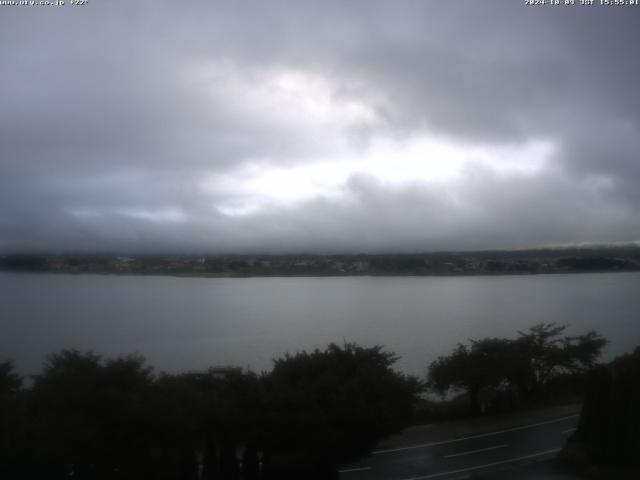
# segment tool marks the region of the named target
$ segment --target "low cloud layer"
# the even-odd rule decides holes
[[[563,6],[530,7],[513,1],[474,2],[362,1],[150,2],[96,1],[84,8],[4,6],[0,14],[2,85],[0,92],[0,250],[75,250],[259,252],[316,251],[411,251],[539,246],[566,243],[640,240],[640,93],[636,85],[640,70],[635,47],[640,43],[637,7]]]

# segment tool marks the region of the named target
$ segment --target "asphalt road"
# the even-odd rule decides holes
[[[478,433],[442,440],[377,450],[369,457],[355,464],[343,467],[340,471],[340,480],[418,480],[439,479],[446,480],[468,478],[473,475],[482,474],[482,478],[491,478],[490,471],[500,472],[507,468],[512,468],[554,458],[575,428],[578,418],[578,414],[571,414],[527,424]]]

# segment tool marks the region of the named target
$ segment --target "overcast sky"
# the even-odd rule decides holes
[[[523,1],[302,0],[150,1],[91,0],[87,6],[0,6],[0,250],[73,250],[256,252],[376,252],[529,247],[572,243],[640,240],[640,7],[525,6]]]

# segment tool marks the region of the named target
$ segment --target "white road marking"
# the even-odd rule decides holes
[[[453,439],[441,441],[396,448],[376,450],[372,452],[372,455],[376,455],[396,452],[414,449],[424,448],[468,440],[472,439],[483,438],[504,433],[521,430],[534,427],[560,422],[569,419],[578,417],[580,414],[575,414],[551,420],[540,422],[523,426],[515,427],[498,431]]]
[[[569,428],[571,429],[564,430],[563,429],[562,434],[567,434],[575,431],[577,429],[575,428]]]
[[[480,465],[457,470],[436,473],[423,476],[407,478],[402,480],[424,480],[434,478],[477,470],[494,466],[515,462],[559,452],[562,449],[558,448],[516,458],[507,460]]]
[[[370,465],[369,467],[364,467],[354,468],[339,470],[338,473],[347,473],[354,472],[371,470],[371,469]]]
[[[507,444],[502,444],[504,445],[500,445],[469,451],[443,456],[443,458],[450,458],[468,455],[497,449],[504,448],[508,446]]]

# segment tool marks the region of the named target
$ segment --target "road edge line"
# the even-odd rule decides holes
[[[551,454],[556,453],[562,450],[561,448],[558,448],[549,450],[502,461],[494,462],[482,465],[444,472],[441,472],[422,476],[407,478],[401,480],[424,480],[448,475],[452,475],[481,469],[504,464],[512,463],[528,459]]]
[[[468,440],[487,437],[504,433],[555,423],[572,418],[579,417],[579,413],[550,420],[536,423],[522,426],[514,427],[497,431],[480,434],[464,437],[410,446],[377,450],[372,452],[371,455],[377,455],[402,451],[407,450],[436,446]]]

